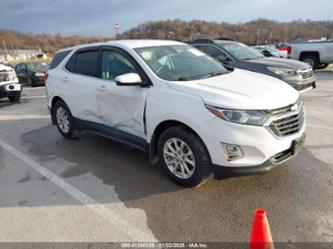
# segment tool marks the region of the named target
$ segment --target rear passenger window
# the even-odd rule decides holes
[[[66,65],[65,68],[69,71],[73,73],[75,72],[75,61],[76,55],[74,54],[69,60]]]
[[[98,51],[87,51],[79,53],[76,55],[75,72],[76,73],[89,76],[96,77],[97,77],[97,65]]]
[[[50,69],[56,68],[61,62],[71,51],[72,50],[66,50],[68,51],[64,51],[56,53],[53,60],[52,61],[49,68]]]

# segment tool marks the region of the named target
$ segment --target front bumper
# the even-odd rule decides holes
[[[16,82],[13,83],[3,84],[0,85],[0,98],[3,98],[13,96],[20,93],[22,90],[22,86]]]
[[[305,133],[295,142],[293,142],[290,148],[273,156],[260,165],[240,167],[228,167],[216,165],[213,165],[213,171],[216,179],[221,180],[227,178],[238,176],[255,175],[262,174],[266,173],[295,156],[296,156],[304,145],[305,139]]]
[[[282,80],[289,84],[298,91],[303,92],[307,91],[311,89],[316,88],[316,78],[314,74],[310,77],[304,78],[300,75],[289,77],[282,77]]]
[[[304,120],[299,130],[292,134],[279,137],[271,130],[270,126],[252,126],[233,123],[222,120],[217,117],[207,122],[200,127],[200,137],[204,142],[209,152],[212,164],[221,167],[221,171],[241,171],[247,174],[250,172],[255,172],[266,171],[275,166],[268,166],[269,163],[276,165],[285,161],[295,155],[291,150],[293,147],[294,141],[300,140],[305,132],[305,113],[304,115]],[[237,145],[241,148],[243,155],[240,159],[230,161],[227,158],[223,149],[223,144]]]
[[[35,85],[44,86],[45,84],[45,80],[44,76],[34,76],[32,77],[32,81],[33,81]]]

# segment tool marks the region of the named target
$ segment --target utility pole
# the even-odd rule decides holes
[[[116,39],[118,39],[118,33],[120,26],[120,25],[117,21],[114,25],[114,26],[116,33]]]
[[[260,30],[258,27],[257,32],[257,45],[259,45],[260,37]]]
[[[5,52],[5,59],[7,62],[8,55],[6,46],[5,41],[6,40],[2,40]]]
[[[268,40],[268,44],[269,42],[270,44],[273,37],[273,30],[271,30]]]

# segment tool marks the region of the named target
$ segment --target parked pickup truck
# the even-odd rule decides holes
[[[327,41],[309,42],[289,44],[289,50],[288,48],[289,57],[293,59],[299,60],[307,63],[311,65],[313,69],[322,69],[326,67],[331,63],[333,63],[333,40],[331,41]]]
[[[2,64],[0,64],[0,98],[3,98],[8,97],[11,102],[17,102],[20,100],[21,96],[22,89],[20,84],[18,83],[18,79],[14,69],[8,66],[6,66]]]

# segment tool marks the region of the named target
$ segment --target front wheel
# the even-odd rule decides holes
[[[321,64],[317,66],[317,70],[318,68],[319,70],[327,68],[329,64]]]
[[[175,126],[168,129],[162,133],[158,143],[158,150],[159,158],[163,168],[171,179],[175,182],[185,187],[194,187],[204,182],[210,174],[211,161],[207,150],[201,139],[194,133],[185,127],[181,126]]]
[[[34,78],[30,77],[29,79],[31,79],[29,81],[31,85],[31,87],[37,87],[36,80]]]
[[[56,123],[56,125],[59,131],[62,135],[64,137],[68,139],[74,138],[78,137],[79,133],[79,129],[75,126],[75,123],[72,115],[69,109],[66,104],[62,101],[57,101],[54,106],[52,110],[52,114]]]
[[[314,71],[315,68],[316,70],[319,64],[319,62],[317,56],[313,55],[306,55],[302,57],[301,60],[302,61],[306,63],[311,66]]]
[[[19,102],[21,98],[21,93],[17,93],[17,94],[10,96],[8,98],[10,102],[15,102],[13,103],[18,102]]]

